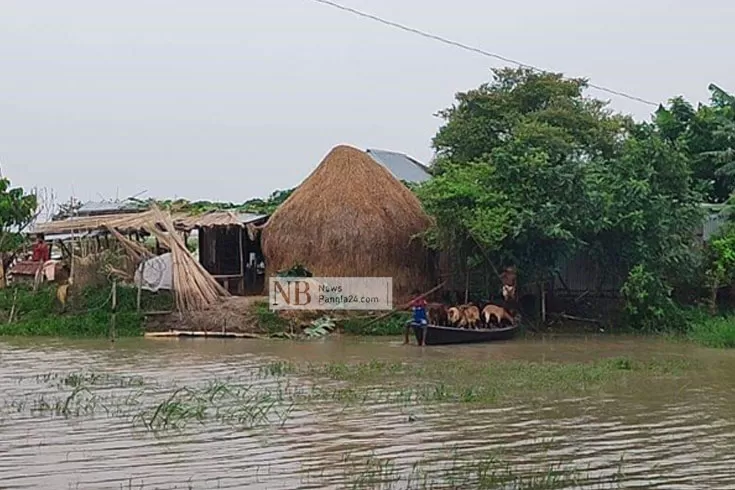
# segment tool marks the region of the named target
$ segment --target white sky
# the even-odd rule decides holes
[[[73,194],[80,199],[123,198],[146,190],[149,197],[179,197],[239,202],[298,184],[333,146],[341,143],[402,151],[428,163],[432,155],[429,143],[441,122],[432,114],[452,103],[455,92],[472,88],[489,79],[489,69],[502,63],[397,30],[306,0],[214,0],[209,2],[182,0],[128,0],[124,2],[0,0],[0,164],[4,175],[23,187],[51,187],[63,201]],[[735,68],[731,59],[735,42],[735,2],[720,0],[516,1],[340,0],[347,5],[546,69],[590,78],[591,82],[659,102],[679,94],[695,101],[706,101],[710,81],[735,91]],[[648,119],[652,107],[596,92],[590,93],[611,100],[615,109]]]

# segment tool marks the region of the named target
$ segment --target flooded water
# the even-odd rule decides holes
[[[648,339],[579,339],[512,342],[494,345],[408,348],[395,339],[363,341],[336,338],[313,342],[230,340],[124,340],[120,342],[0,339],[0,488],[66,489],[193,488],[373,488],[360,476],[375,469],[374,461],[394,460],[396,474],[405,475],[413,463],[439,464],[442,460],[494,453],[520,473],[559,463],[585,471],[585,483],[568,488],[608,488],[599,484],[618,480],[621,488],[702,489],[735,489],[735,354]],[[379,360],[438,365],[456,359],[582,362],[608,356],[631,356],[645,360],[661,354],[703,362],[699,369],[653,385],[632,383],[574,398],[560,393],[542,398],[517,396],[511,402],[479,404],[422,404],[379,401],[345,404],[335,397],[306,396],[317,381],[302,373],[277,373],[280,363],[352,363]],[[192,422],[180,428],[160,427],[181,413]],[[185,403],[169,403],[183,386],[194,390]],[[235,395],[226,395],[225,383],[251,387]],[[224,407],[226,396],[236,397],[237,410]],[[209,406],[205,418],[195,407]],[[407,488],[403,483],[381,488]]]

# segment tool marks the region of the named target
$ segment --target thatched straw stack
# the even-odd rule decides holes
[[[430,226],[430,221],[417,198],[387,170],[364,152],[350,146],[336,146],[315,170],[276,211],[262,230],[262,247],[269,276],[298,264],[305,266],[316,276],[329,277],[393,277],[394,301],[400,301],[414,289],[425,290],[432,286],[428,253],[421,242],[415,235],[424,231]]]

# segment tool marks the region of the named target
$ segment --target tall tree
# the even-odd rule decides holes
[[[0,254],[3,264],[3,270],[7,269],[16,253],[25,240],[23,232],[35,219],[38,202],[36,195],[27,193],[20,187],[13,188],[8,178],[1,178],[0,183]]]
[[[456,104],[438,113],[446,121],[432,141],[438,157],[436,164],[440,170],[443,162],[448,160],[454,163],[469,163],[485,157],[495,149],[504,147],[515,137],[522,137],[525,144],[543,149],[551,163],[562,163],[571,155],[588,158],[611,157],[619,146],[621,136],[632,123],[631,119],[610,113],[605,102],[583,96],[588,83],[582,79],[565,79],[561,74],[539,73],[525,69],[493,69],[493,81],[472,90],[456,94]]]
[[[711,94],[710,105],[700,104],[696,109],[688,102],[681,97],[672,98],[667,107],[660,107],[654,117],[654,122],[661,134],[686,155],[690,162],[696,186],[704,195],[707,201],[713,203],[724,203],[735,190],[735,97],[713,84],[709,86]]]
[[[670,286],[693,261],[691,244],[700,218],[698,193],[693,189],[689,160],[658,124],[636,124],[628,117],[610,112],[604,102],[584,95],[584,80],[568,80],[557,74],[538,74],[524,70],[497,69],[493,81],[469,92],[458,94],[456,104],[441,113],[446,120],[433,141],[437,152],[435,178],[419,187],[417,191],[428,212],[435,217],[436,226],[428,235],[429,243],[438,248],[457,247],[477,264],[487,258],[497,263],[512,263],[520,267],[520,275],[527,283],[547,278],[563,258],[582,248],[592,252],[603,265],[616,263],[622,275],[637,269],[642,280],[627,289],[628,297],[646,298],[646,288],[655,288],[661,304],[670,300]],[[651,318],[648,309],[638,316]],[[658,304],[651,311],[663,311]]]
[[[633,124],[629,118],[611,113],[604,102],[584,96],[585,80],[567,80],[558,74],[540,74],[524,69],[495,69],[493,81],[468,92],[457,94],[455,104],[440,113],[446,120],[434,139],[437,158],[434,169],[438,177],[422,186],[418,191],[427,209],[438,221],[432,237],[434,245],[461,242],[464,250],[476,255],[491,256],[499,262],[513,263],[521,267],[527,280],[548,274],[561,257],[583,243],[584,236],[599,226],[589,192],[590,177],[600,161],[606,161],[621,152],[624,138]]]

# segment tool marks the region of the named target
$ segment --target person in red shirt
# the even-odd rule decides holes
[[[49,246],[45,243],[44,236],[41,234],[37,235],[37,240],[34,244],[32,248],[32,261],[44,263],[50,259],[50,250]]]

